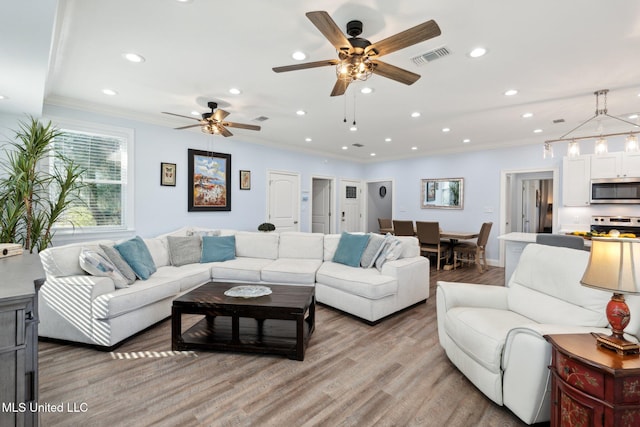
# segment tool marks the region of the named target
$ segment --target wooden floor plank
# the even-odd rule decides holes
[[[111,354],[84,347],[40,341],[40,403],[86,403],[87,412],[72,413],[40,413],[41,426],[109,426],[118,425],[153,426],[492,426],[525,426],[510,411],[493,403],[475,388],[449,361],[438,343],[435,307],[435,286],[437,279],[504,286],[504,269],[493,267],[481,275],[473,268],[461,268],[454,271],[431,270],[430,297],[426,304],[421,304],[372,326],[325,306],[317,306],[316,328],[302,362],[276,356],[235,353],[197,352],[171,355],[171,324],[167,320],[126,342]],[[183,323],[186,328],[198,320],[198,316],[186,316]]]

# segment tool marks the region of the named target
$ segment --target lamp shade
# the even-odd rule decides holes
[[[591,251],[587,267],[581,280],[581,285],[610,291],[620,294],[640,293],[640,239],[616,238],[601,238],[593,237]]]

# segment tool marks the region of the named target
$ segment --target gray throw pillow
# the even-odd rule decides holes
[[[360,266],[364,268],[370,268],[374,266],[376,260],[383,248],[385,242],[385,238],[383,235],[371,233],[369,241],[362,255],[360,262]]]
[[[100,248],[104,253],[106,257],[116,268],[127,280],[127,285],[134,283],[136,279],[136,274],[126,261],[122,258],[120,254],[114,247],[100,244]]]
[[[402,245],[400,241],[397,237],[388,234],[385,238],[385,243],[382,250],[377,258],[375,262],[375,267],[381,271],[383,266],[387,261],[391,261],[395,260],[399,258],[402,252]]]
[[[79,257],[79,262],[82,269],[91,275],[98,277],[108,277],[112,279],[116,288],[125,288],[129,285],[128,281],[115,266],[115,265],[104,256],[98,252],[86,249],[83,249]]]
[[[201,237],[197,236],[167,236],[167,238],[171,263],[174,266],[179,266],[196,263],[200,263],[202,250],[201,247]]]

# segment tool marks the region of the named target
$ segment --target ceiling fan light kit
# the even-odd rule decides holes
[[[420,79],[420,75],[381,61],[377,58],[405,48],[440,35],[441,31],[436,22],[432,20],[423,23],[373,44],[367,40],[358,36],[362,33],[363,23],[355,19],[347,23],[347,33],[350,37],[346,37],[328,13],[324,11],[314,11],[306,13],[307,17],[336,49],[338,53],[338,59],[319,61],[287,66],[274,67],[273,71],[278,73],[327,66],[335,66],[337,80],[330,96],[344,95],[350,83],[357,80],[364,81],[375,74],[409,85]]]
[[[221,109],[217,109],[217,102],[210,101],[207,105],[211,110],[210,112],[206,112],[201,115],[201,119],[168,112],[163,112],[161,113],[198,121],[200,123],[174,128],[180,130],[200,126],[203,133],[214,135],[220,135],[227,137],[234,135],[226,128],[228,127],[259,131],[261,126],[223,121],[230,113]]]

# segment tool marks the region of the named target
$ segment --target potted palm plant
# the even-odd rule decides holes
[[[19,130],[15,131],[16,138],[3,146],[3,151],[0,161],[0,243],[14,242],[22,244],[25,249],[31,252],[42,250],[49,246],[53,237],[53,226],[63,215],[70,205],[78,200],[78,191],[82,185],[80,178],[82,172],[78,165],[56,153],[56,157],[60,160],[51,168],[44,167],[44,161],[53,154],[53,140],[62,134],[50,123],[44,124],[31,116],[28,122],[19,122]]]

